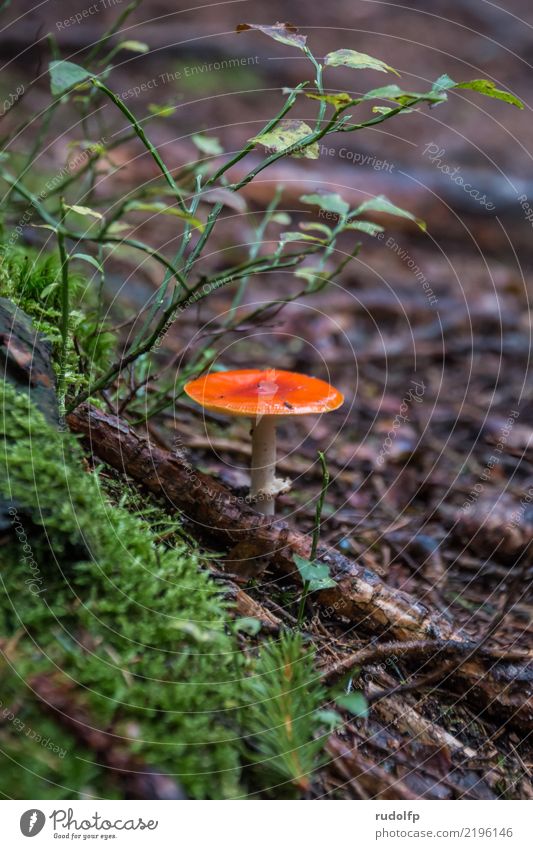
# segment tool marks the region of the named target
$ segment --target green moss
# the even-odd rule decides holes
[[[7,297],[32,318],[35,329],[43,334],[52,343],[55,356],[59,353],[61,340],[60,323],[60,265],[58,257],[48,254],[42,255],[28,248],[23,250],[7,243],[0,245],[0,296]],[[89,373],[94,380],[109,363],[115,346],[115,338],[98,319],[98,300],[93,284],[71,270],[69,277],[71,308],[69,326],[71,334],[66,371],[67,382],[73,390],[87,386]]]
[[[95,473],[82,472],[80,448],[73,436],[55,432],[25,397],[6,384],[0,390],[0,406],[3,414],[0,432],[0,496],[17,504],[18,539],[5,549],[0,606],[0,633],[8,638],[21,633],[16,650],[16,671],[26,682],[34,675],[61,670],[63,675],[75,681],[97,726],[119,728],[129,744],[148,764],[175,776],[191,796],[225,798],[237,794],[239,769],[235,724],[236,695],[239,691],[239,663],[234,640],[226,633],[227,611],[214,585],[199,568],[198,556],[179,539],[172,548],[158,543],[148,525],[121,505],[111,504]],[[12,796],[14,764],[0,773],[0,791]],[[31,795],[39,798],[45,790],[37,779]],[[26,535],[31,552],[25,551],[20,527]]]
[[[0,797],[59,799],[78,799],[90,797],[117,798],[117,788],[107,771],[94,762],[94,754],[79,745],[73,737],[39,709],[34,699],[28,697],[28,689],[23,679],[6,664],[0,673],[1,692],[0,707]]]

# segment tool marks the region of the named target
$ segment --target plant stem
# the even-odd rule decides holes
[[[312,538],[312,545],[309,560],[313,562],[316,557],[320,536],[322,511],[326,493],[329,485],[330,477],[324,452],[318,451],[318,456],[322,471],[322,481],[320,493],[315,511],[315,523]],[[310,584],[306,581],[303,585],[302,594],[300,601],[297,619],[298,627],[301,627],[304,621],[305,609]]]
[[[68,351],[69,333],[69,317],[70,313],[69,294],[69,277],[68,256],[65,243],[65,236],[62,228],[66,214],[63,198],[61,196],[60,203],[61,212],[60,217],[60,227],[57,231],[58,248],[61,266],[61,320],[60,324],[61,338],[60,369],[58,381],[58,395],[60,411],[60,416],[65,416],[66,371]]]
[[[322,478],[321,489],[315,512],[315,526],[313,532],[310,559],[314,560],[316,556],[319,542],[321,527],[321,520],[324,501],[330,480],[330,476],[324,452],[318,450],[318,456],[322,472]]]
[[[98,54],[105,46],[112,37],[120,28],[125,21],[140,4],[143,0],[133,0],[120,14],[108,30],[94,45],[87,58],[87,64],[94,60]]]
[[[154,160],[174,194],[182,211],[187,211],[179,189],[168,169],[155,147],[146,135],[143,128],[131,111],[129,109],[114,92],[96,78],[93,77],[91,81],[94,86],[99,89],[113,102],[129,121],[139,139],[140,139]]]
[[[256,259],[262,242],[265,231],[279,203],[282,193],[282,189],[277,187],[274,197],[268,206],[258,227],[255,234],[255,240],[249,251],[249,259],[252,261]],[[232,302],[230,310],[226,319],[226,324],[231,323],[236,311],[240,305],[248,283],[250,274],[242,278],[239,285]]]

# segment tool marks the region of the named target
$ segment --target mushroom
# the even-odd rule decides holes
[[[274,369],[245,369],[210,373],[187,383],[184,388],[187,395],[207,410],[232,416],[244,416],[252,418],[252,449],[250,498],[258,512],[268,516],[275,515],[275,496],[290,489],[290,481],[277,479],[275,475],[276,457],[276,428],[279,421],[287,416],[319,414],[337,409],[344,401],[343,395],[328,383],[322,380],[297,373]]]

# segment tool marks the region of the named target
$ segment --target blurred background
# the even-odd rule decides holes
[[[218,222],[198,274],[219,275],[242,259],[255,239],[261,216],[280,187],[279,211],[286,216],[267,228],[258,251],[272,252],[290,218],[292,230],[317,212],[301,202],[302,192],[335,191],[354,204],[381,193],[426,222],[426,233],[408,219],[387,217],[384,239],[361,233],[361,251],[326,290],[269,312],[262,320],[226,329],[236,287],[224,285],[178,315],[155,350],[124,375],[115,395],[98,397],[102,405],[120,404],[120,413],[163,448],[183,447],[193,466],[216,476],[242,496],[248,488],[249,423],[201,413],[184,398],[178,381],[206,350],[217,368],[262,367],[303,371],[329,380],[346,395],[345,407],[314,421],[289,421],[280,428],[280,470],[297,481],[292,491],[279,497],[279,514],[304,531],[312,529],[321,476],[316,451],[326,451],[332,481],[326,501],[322,539],[382,576],[389,584],[447,611],[476,638],[490,624],[509,582],[508,564],[531,538],[530,498],[522,526],[505,536],[504,526],[533,484],[531,468],[533,400],[530,377],[533,207],[531,64],[533,60],[533,9],[527,0],[511,0],[502,7],[486,0],[416,0],[404,3],[356,0],[317,3],[240,0],[201,5],[167,0],[61,0],[2,3],[0,100],[5,103],[0,128],[11,163],[32,161],[20,179],[35,193],[63,168],[73,152],[99,140],[105,147],[124,139],[99,161],[93,204],[102,211],[132,189],[160,179],[153,162],[117,108],[102,96],[93,112],[81,120],[73,97],[43,122],[33,118],[50,100],[49,60],[60,57],[84,65],[105,35],[104,55],[113,53],[107,84],[142,123],[173,174],[182,176],[200,152],[207,160],[236,152],[282,107],[283,89],[312,78],[313,68],[300,52],[253,31],[235,32],[238,24],[289,21],[300,28],[317,58],[344,47],[371,54],[399,70],[402,89],[425,92],[445,72],[457,81],[486,78],[525,101],[524,109],[465,90],[452,91],[446,104],[413,112],[361,132],[327,137],[316,160],[284,159],[252,181]],[[108,323],[124,348],[134,336],[162,276],[159,266],[121,245],[108,253],[102,291]],[[414,794],[442,798],[470,791],[473,798],[497,798],[499,777],[487,779],[483,768],[452,777],[455,784],[435,790],[434,776],[412,786]],[[250,277],[242,303],[248,307],[296,294],[302,285],[289,270]],[[375,71],[326,68],[324,86],[355,95],[397,79]],[[178,229],[171,216],[156,215],[134,220],[134,236],[172,256]],[[525,593],[497,633],[502,645],[523,644],[532,624]],[[22,221],[21,245],[45,250],[50,234]],[[3,215],[6,234],[20,222],[27,204],[17,197]],[[317,103],[301,97],[292,116],[313,122]],[[384,753],[392,751],[389,719],[375,734]],[[256,151],[232,172],[238,177],[260,159]],[[272,586],[266,580],[257,592],[269,602]],[[426,700],[427,715],[434,718],[440,705]],[[507,426],[496,464],[488,464]],[[442,748],[431,766],[443,770]],[[410,753],[413,762],[423,759],[416,745]],[[32,155],[39,126],[42,145]],[[476,508],[460,512],[467,500]]]
[[[525,100],[525,110],[466,91],[453,92],[446,104],[416,112],[359,133],[328,137],[316,161],[287,159],[263,173],[243,192],[251,212],[227,214],[217,229],[205,267],[220,272],[254,237],[254,213],[264,209],[283,183],[281,209],[298,218],[311,213],[298,202],[303,190],[334,189],[353,202],[381,193],[428,222],[425,235],[409,221],[389,219],[386,240],[362,235],[362,252],[327,292],[287,307],[275,320],[225,336],[217,351],[218,362],[226,367],[253,364],[310,371],[337,384],[351,404],[309,430],[302,423],[288,426],[287,450],[294,444],[309,458],[325,443],[345,482],[332,536],[338,540],[344,522],[366,521],[377,494],[380,512],[421,501],[425,520],[444,495],[454,501],[464,496],[449,486],[471,450],[485,452],[484,440],[519,401],[526,416],[533,410],[527,393],[530,327],[529,301],[532,243],[528,204],[533,199],[531,162],[530,63],[533,53],[531,9],[525,0],[515,0],[504,9],[483,0],[401,4],[360,0],[323,4],[232,2],[193,6],[145,0],[121,23],[132,4],[112,0],[39,3],[18,2],[3,9],[2,86],[6,94],[24,82],[24,98],[2,118],[7,131],[49,97],[48,62],[54,52],[82,65],[95,43],[114,26],[108,47],[129,43],[115,54],[108,83],[133,113],[149,123],[150,135],[170,167],[179,171],[198,153],[190,137],[198,132],[215,139],[229,153],[239,149],[281,107],[283,89],[310,77],[312,69],[300,52],[252,31],[236,33],[238,23],[289,20],[303,31],[317,57],[344,46],[377,56],[399,70],[403,89],[423,91],[444,72],[458,80],[486,77]],[[160,357],[181,365],[221,329],[235,292],[224,286],[181,316],[165,337]],[[103,136],[113,140],[128,128],[112,105],[105,101],[83,126],[75,116],[52,120],[46,145],[33,163],[35,171],[60,170],[74,143]],[[143,307],[161,279],[148,262],[132,269],[117,251],[105,285],[111,313],[119,318]],[[394,445],[390,481],[376,494],[376,480],[366,476],[412,378],[423,380],[426,392],[415,421],[403,424]],[[124,191],[154,177],[154,164],[135,139],[114,150],[106,177],[98,183],[102,204],[108,191]],[[356,95],[393,78],[375,71],[328,68],[324,85]],[[249,281],[245,303],[294,291],[295,278],[288,272]],[[161,216],[139,224],[135,231],[146,241],[170,248],[175,230],[172,222]],[[206,467],[242,487],[246,481],[246,464],[222,464],[192,438]],[[310,120],[315,113],[314,102],[301,98],[294,115]],[[162,430],[182,414],[170,393]],[[17,135],[18,149],[31,149],[34,124]],[[265,235],[263,249],[271,249],[280,232]],[[436,489],[418,486],[429,470]],[[31,243],[41,237],[29,226],[24,235]],[[440,447],[457,440],[455,457]],[[407,461],[416,454],[420,469],[415,473]],[[444,486],[439,477],[439,466],[446,466]]]

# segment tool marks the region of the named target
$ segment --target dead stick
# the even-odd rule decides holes
[[[322,670],[322,674],[325,681],[330,681],[341,676],[355,667],[376,663],[392,657],[400,657],[410,660],[431,655],[433,660],[441,652],[444,656],[481,652],[487,659],[499,660],[512,660],[520,662],[527,662],[532,660],[531,653],[512,650],[484,649],[478,642],[465,640],[465,642],[432,640],[415,640],[413,641],[395,641],[366,646],[340,660],[334,664]]]

